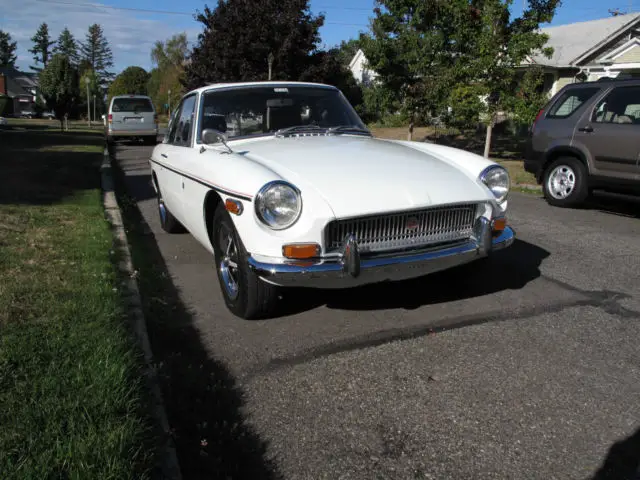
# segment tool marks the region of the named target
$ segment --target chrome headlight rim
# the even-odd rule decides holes
[[[480,174],[478,178],[490,191],[499,205],[503,204],[507,201],[510,191],[510,177],[508,172],[505,168],[500,165],[490,165],[483,170]],[[494,191],[492,186],[488,184],[487,178],[491,172],[498,170],[505,174],[507,179],[506,192],[504,195],[500,196],[496,195]]]
[[[267,183],[261,187],[255,197],[254,204],[254,209],[256,216],[261,223],[272,230],[279,231],[287,229],[293,226],[299,219],[301,215],[303,207],[301,192],[296,186],[283,180],[276,180]],[[274,225],[270,223],[265,219],[260,211],[261,204],[266,193],[272,188],[278,185],[285,186],[291,189],[295,192],[297,198],[298,210],[294,219],[285,225]]]

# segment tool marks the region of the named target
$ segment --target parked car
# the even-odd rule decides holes
[[[121,95],[112,97],[109,105],[106,130],[107,142],[111,143],[116,140],[122,138],[142,138],[146,144],[153,145],[157,143],[156,141],[158,133],[158,118],[152,101],[149,96],[137,95]]]
[[[221,290],[228,308],[240,318],[255,318],[271,314],[280,287],[345,288],[376,282],[414,278],[482,258],[513,243],[514,233],[505,220],[510,183],[507,171],[498,164],[471,153],[448,147],[416,142],[382,140],[373,137],[341,92],[330,85],[290,82],[261,82],[211,85],[185,94],[171,119],[166,137],[152,152],[150,164],[162,229],[173,233],[184,227],[214,255]]]
[[[524,168],[535,175],[538,183],[542,184],[545,197],[551,205],[573,207],[582,204],[594,189],[598,189],[621,193],[640,194],[640,144],[637,137],[640,132],[640,80],[610,80],[572,84],[560,90],[538,114],[532,128]]]
[[[22,118],[30,119],[35,118],[36,114],[34,111],[25,110],[20,112],[19,117]]]
[[[42,113],[42,118],[45,118],[51,120],[55,119],[55,112],[51,111],[46,111]]]
[[[4,127],[8,126],[8,122],[6,118],[2,117],[0,117],[0,127]]]

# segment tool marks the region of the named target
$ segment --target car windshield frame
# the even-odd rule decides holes
[[[275,96],[291,93],[299,94],[306,90],[324,90],[330,95],[336,95],[345,111],[344,115],[353,121],[348,125],[340,124],[325,126],[310,123],[306,132],[303,125],[293,125],[283,128],[240,135],[227,136],[227,141],[242,140],[273,136],[281,137],[289,135],[312,134],[330,135],[351,133],[350,126],[355,130],[359,130],[361,136],[365,131],[370,133],[366,126],[351,104],[338,88],[328,85],[324,85],[285,83],[280,84],[266,83],[253,85],[239,85],[220,87],[214,87],[201,92],[198,109],[197,124],[197,133],[195,137],[195,144],[202,145],[202,134],[205,110],[205,102],[209,95],[214,95],[225,92],[242,90],[251,91],[272,89]],[[288,134],[282,135],[281,131],[291,127],[301,127],[294,129]],[[331,128],[342,127],[332,131]]]

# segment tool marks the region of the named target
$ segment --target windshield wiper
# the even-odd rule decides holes
[[[369,130],[353,125],[342,125],[338,126],[332,127],[327,130],[327,133],[350,133],[365,134],[371,136],[371,132]]]
[[[308,125],[299,125],[278,129],[275,133],[276,136],[280,136],[285,134],[292,133],[301,132],[310,130],[314,131],[321,130],[326,130],[326,128],[321,127],[317,125],[310,124]]]

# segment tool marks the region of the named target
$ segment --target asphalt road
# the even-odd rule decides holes
[[[608,198],[586,210],[553,209],[537,196],[512,194],[509,218],[517,233],[517,243],[485,264],[473,264],[414,281],[337,292],[297,291],[282,296],[288,311],[280,317],[262,321],[244,321],[232,316],[224,306],[211,257],[189,234],[169,235],[161,230],[148,180],[150,147],[119,145],[116,156],[127,175],[127,185],[156,240],[183,302],[192,311],[200,338],[210,356],[225,365],[244,394],[246,402],[243,413],[267,446],[267,455],[286,479],[428,479],[487,478],[592,479],[606,461],[615,463],[614,476],[597,478],[632,478],[640,466],[640,203]]]

